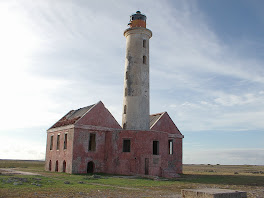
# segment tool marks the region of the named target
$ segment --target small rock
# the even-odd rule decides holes
[[[41,187],[43,185],[39,184],[37,184],[35,185]]]
[[[80,184],[84,184],[84,182],[82,181],[77,182]]]
[[[234,174],[240,174],[238,172],[234,172]]]
[[[13,185],[22,185],[22,182],[14,182]]]
[[[157,176],[152,178],[154,179],[152,180],[158,181],[161,179]]]
[[[65,181],[64,184],[70,184],[70,182],[69,181]]]
[[[96,178],[101,178],[101,176],[99,175],[94,175],[91,177]]]
[[[8,179],[4,182],[8,183],[12,183],[13,181],[9,179]]]

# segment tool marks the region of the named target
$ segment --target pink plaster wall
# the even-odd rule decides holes
[[[152,126],[151,130],[162,131],[167,132],[173,134],[173,133],[177,134],[182,135],[181,133],[170,117],[166,111],[161,117],[155,124],[156,125]]]
[[[66,172],[71,173],[72,171],[72,160],[73,142],[73,138],[74,134],[73,133],[73,129],[63,129],[65,130],[60,130],[52,132],[48,132],[47,135],[47,140],[46,157],[45,170],[48,171],[49,169],[49,165],[50,159],[52,163],[51,167],[51,171],[55,171],[55,166],[57,159],[58,161],[58,172],[62,172],[63,170],[63,162],[65,159],[66,163]],[[67,149],[64,149],[64,134],[67,133],[67,139],[68,137],[67,144]],[[60,132],[60,146],[58,150],[57,149],[57,136]],[[53,148],[54,149],[50,150],[50,146],[51,142],[50,143],[51,138],[50,138],[53,134]]]
[[[77,122],[73,129],[56,130],[52,129],[52,132],[48,131],[47,138],[46,163],[45,170],[49,170],[49,161],[52,160],[52,171],[55,171],[55,163],[57,159],[59,163],[58,171],[62,173],[62,164],[65,159],[67,165],[66,172],[71,173],[87,173],[87,165],[90,160],[95,164],[94,172],[102,172],[112,174],[135,175],[145,175],[145,163],[147,158],[149,162],[148,171],[148,175],[167,177],[176,177],[178,173],[182,173],[182,135],[166,112],[149,131],[127,130],[122,130],[120,126],[108,110],[104,107],[103,103],[100,102]],[[96,134],[96,151],[88,151],[90,133]],[[123,139],[129,139],[131,143],[130,152],[123,152]],[[159,155],[153,155],[153,141],[159,141]],[[68,132],[68,141],[67,150],[63,149],[64,132]],[[173,155],[169,155],[169,149],[168,140],[173,140]],[[60,148],[56,151],[57,134],[60,133]],[[54,135],[53,144],[53,150],[49,150],[50,146],[50,136]],[[90,125],[94,128],[85,127]]]
[[[104,105],[101,101],[97,104],[87,113],[78,121],[77,120],[76,124],[88,125],[95,126],[107,127],[110,128],[121,129],[121,127],[112,115]]]

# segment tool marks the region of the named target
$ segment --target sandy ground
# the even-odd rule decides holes
[[[41,175],[39,174],[30,172],[20,171],[19,171],[14,168],[1,168],[0,171],[1,174],[6,175],[12,174],[13,176],[13,174],[18,175]]]

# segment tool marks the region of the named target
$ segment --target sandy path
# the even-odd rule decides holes
[[[16,170],[12,168],[1,168],[0,171],[0,173],[4,175],[7,174],[5,175],[9,174],[24,175],[41,175],[39,174],[30,172],[20,171]]]

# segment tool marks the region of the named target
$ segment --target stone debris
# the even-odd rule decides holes
[[[204,188],[202,189],[182,189],[181,192],[183,198],[232,198],[247,198],[247,194],[246,192],[233,190],[227,189],[207,188]]]

